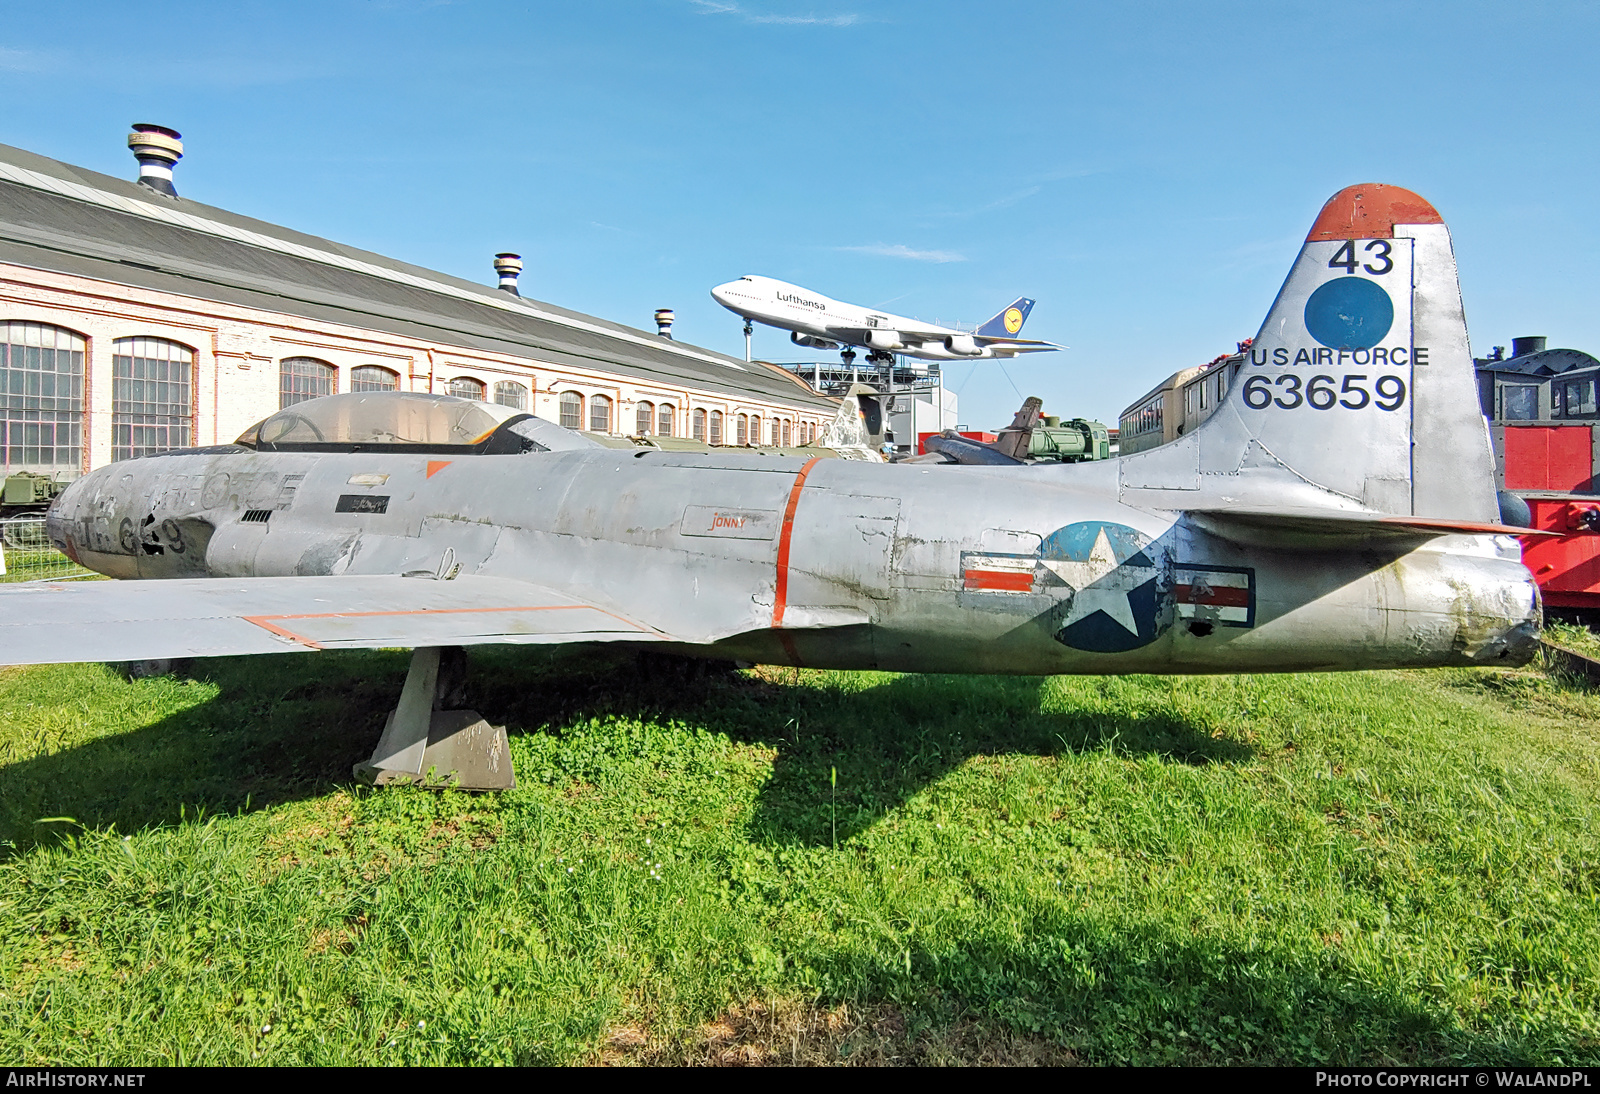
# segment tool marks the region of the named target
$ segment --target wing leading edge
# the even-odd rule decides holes
[[[560,591],[515,579],[467,576],[447,581],[405,577],[340,575],[335,577],[272,577],[237,579],[192,579],[46,584],[0,588],[0,665],[98,661],[117,661],[310,651],[318,649],[411,647],[441,645],[672,641],[672,635]]]

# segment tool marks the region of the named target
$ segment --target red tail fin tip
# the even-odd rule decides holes
[[[1373,183],[1345,187],[1326,202],[1307,236],[1307,242],[1352,239],[1393,238],[1394,224],[1441,224],[1444,220],[1428,201],[1413,192],[1397,186]]]

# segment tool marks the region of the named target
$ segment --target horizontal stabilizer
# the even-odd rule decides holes
[[[1184,514],[1204,530],[1223,538],[1249,545],[1275,547],[1346,548],[1362,544],[1416,542],[1446,535],[1491,535],[1542,536],[1559,534],[1492,523],[1374,513],[1284,508],[1276,510],[1226,509],[1187,509]]]
[[[674,637],[569,595],[516,579],[468,576],[446,581],[390,575],[342,575],[326,577],[271,577],[236,579],[191,579],[32,584],[0,587],[0,665],[97,661],[125,661],[305,651],[326,648],[379,648],[502,643],[525,644],[668,640]]]

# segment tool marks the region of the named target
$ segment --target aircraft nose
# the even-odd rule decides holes
[[[737,283],[731,282],[715,286],[710,291],[714,300],[722,306],[732,308],[730,291]]]

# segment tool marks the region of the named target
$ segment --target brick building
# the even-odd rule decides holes
[[[512,405],[567,426],[612,434],[660,434],[728,444],[802,444],[812,439],[837,406],[785,372],[517,295],[517,256],[495,256],[500,286],[481,285],[194,202],[173,192],[171,167],[182,154],[176,132],[141,125],[129,140],[143,168],[139,182],[128,182],[0,145],[0,467],[69,477],[116,460],[177,447],[225,443],[282,406],[321,394],[390,388],[454,394]]]

